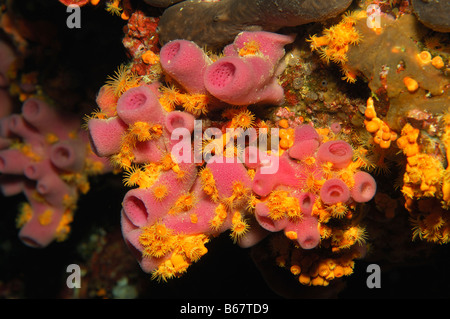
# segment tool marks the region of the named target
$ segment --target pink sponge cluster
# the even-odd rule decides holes
[[[250,193],[251,181],[243,164],[236,159],[218,159],[207,164],[200,175],[193,159],[193,152],[190,136],[194,129],[194,117],[189,113],[177,111],[166,112],[158,101],[158,92],[146,84],[126,91],[117,101],[115,115],[90,119],[88,123],[90,139],[94,152],[98,155],[112,159],[115,164],[120,164],[129,176],[135,176],[135,185],[139,186],[128,191],[123,199],[122,220],[122,230],[125,241],[136,257],[144,271],[151,272],[162,279],[178,275],[207,251],[204,245],[210,238],[228,229],[234,229],[232,233],[239,239],[244,235],[248,227],[244,220],[246,203],[245,198]],[[159,129],[159,134],[146,140],[142,138],[157,125]],[[117,162],[118,157],[127,158],[130,162]],[[136,129],[143,126],[144,130]],[[179,151],[180,143],[183,150]],[[131,183],[132,177],[127,180]]]
[[[55,239],[62,240],[67,237],[79,193],[85,193],[89,188],[88,179],[89,175],[107,171],[109,167],[104,160],[94,155],[90,148],[86,132],[80,129],[80,124],[76,117],[55,109],[41,99],[35,98],[30,98],[23,103],[21,114],[13,114],[0,119],[0,134],[2,142],[0,153],[0,171],[1,175],[0,188],[4,196],[11,196],[23,192],[27,198],[28,204],[23,205],[21,212],[17,220],[20,227],[19,238],[26,244],[33,247],[45,247]]]
[[[376,183],[371,175],[352,166],[353,151],[351,146],[346,142],[341,140],[333,140],[322,143],[319,135],[313,127],[308,125],[302,125],[295,128],[294,145],[280,156],[275,155],[268,163],[277,161],[279,168],[275,174],[263,174],[263,162],[258,166],[252,185],[252,191],[264,199],[256,205],[255,212],[256,219],[263,228],[271,232],[284,230],[285,234],[291,239],[296,240],[303,249],[310,249],[316,247],[320,242],[321,238],[318,226],[318,209],[337,204],[348,204],[352,202],[362,203],[371,200],[376,191]],[[284,210],[285,214],[273,214],[278,210]],[[289,193],[284,197],[280,197],[283,191]],[[289,211],[297,212],[289,217]],[[255,167],[254,163],[249,163],[248,166]]]
[[[173,144],[171,140],[172,132],[176,129],[183,129],[190,133],[193,131],[195,118],[189,113],[177,111],[169,112],[165,111],[159,102],[157,89],[154,86],[142,85],[137,87],[129,89],[117,100],[116,111],[116,115],[105,118],[93,118],[89,120],[88,125],[90,140],[94,151],[98,156],[107,157],[111,157],[118,154],[128,158],[130,162],[141,163],[158,162],[169,150],[169,146]],[[134,136],[128,135],[129,139],[124,138],[126,133],[144,123],[150,129],[156,130],[148,138],[144,138],[145,129],[137,132]],[[124,147],[131,150],[124,151]]]
[[[166,44],[161,50],[161,65],[164,71],[176,81],[189,93],[208,93],[219,100],[232,105],[244,105],[261,103],[274,104],[281,104],[284,100],[284,93],[282,88],[277,82],[277,77],[282,69],[280,59],[285,55],[284,46],[294,41],[294,36],[289,36],[261,31],[256,32],[243,32],[238,35],[233,43],[224,48],[223,56],[213,63],[198,46],[188,40],[175,40]]]

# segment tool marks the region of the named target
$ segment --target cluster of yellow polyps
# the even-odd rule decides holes
[[[312,286],[328,286],[330,282],[336,278],[350,275],[353,273],[354,263],[354,259],[360,257],[360,253],[353,249],[348,250],[338,256],[328,257],[313,250],[307,250],[295,249],[290,254],[286,252],[281,254],[276,257],[276,262],[279,267],[289,267],[290,272],[297,277],[299,282],[303,285]],[[287,245],[280,236],[279,238],[274,238],[273,245]]]
[[[450,242],[450,211],[441,207],[441,204],[434,197],[418,201],[416,210],[410,210],[410,217],[409,219],[413,227],[413,234],[412,236],[413,240],[417,238],[423,240],[434,243],[443,244]]]
[[[428,51],[423,51],[419,54],[418,55],[418,59],[421,64],[425,65],[431,63],[435,68],[439,69],[443,68],[445,64],[441,56],[438,55],[434,57],[432,57],[431,53]]]
[[[377,116],[374,106],[373,98],[370,97],[367,101],[367,105],[365,113],[365,118],[364,123],[367,131],[373,135],[373,141],[377,144],[382,148],[386,149],[390,147],[391,143],[397,139],[397,133],[391,130],[387,124]]]
[[[159,101],[162,107],[168,112],[174,111],[177,106],[182,106],[186,112],[188,112],[196,116],[203,115],[207,114],[208,110],[209,97],[205,94],[195,93],[197,94],[182,93],[177,87],[173,86],[171,87],[163,87],[160,89],[161,95],[159,98]]]
[[[349,69],[346,64],[347,60],[347,53],[349,49],[349,45],[357,45],[361,40],[361,36],[354,26],[358,19],[366,17],[365,11],[356,11],[354,12],[343,14],[343,18],[340,23],[323,30],[323,36],[318,37],[315,35],[311,36],[307,41],[311,42],[311,49],[319,52],[320,58],[328,63],[330,60],[340,65],[344,74],[343,78],[349,82],[356,82],[356,74]]]
[[[139,241],[144,248],[143,253],[143,257],[151,257],[160,258],[169,254],[170,257],[159,265],[157,269],[152,274],[153,278],[161,279],[165,281],[171,277],[182,275],[192,263],[200,259],[203,255],[207,253],[207,249],[205,245],[209,240],[208,236],[201,234],[188,235],[184,234],[174,233],[174,231],[168,228],[163,223],[157,223],[151,226],[142,228],[142,232],[139,237]]]
[[[408,123],[402,128],[401,136],[397,141],[397,145],[407,157],[407,162],[406,169],[403,180],[404,184],[402,190],[403,194],[408,198],[434,197],[440,193],[443,173],[443,167],[440,161],[435,157],[428,154],[421,153],[417,141],[420,131],[413,127]]]

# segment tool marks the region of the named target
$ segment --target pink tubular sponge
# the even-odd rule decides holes
[[[372,199],[376,192],[376,183],[373,177],[369,174],[365,172],[359,171],[354,176],[355,183],[351,191],[351,197],[357,202],[366,202]]]
[[[121,120],[122,120],[129,125],[139,122],[147,122],[155,124],[162,124],[166,115],[160,105],[157,97],[150,87],[142,85],[137,87],[131,88],[121,95],[117,103],[117,113]]]
[[[160,62],[163,70],[179,83],[188,93],[206,93],[203,77],[207,66],[211,63],[210,60],[200,47],[199,47],[193,42],[185,40],[175,40],[166,44],[161,48],[160,57]]]
[[[325,162],[331,162],[335,168],[341,169],[348,166],[348,164],[352,161],[353,155],[353,150],[351,146],[347,142],[340,140],[335,140],[333,141],[329,141],[325,143],[320,146],[317,153],[317,157],[320,161]]]
[[[96,155],[103,157],[107,157],[119,152],[121,147],[121,138],[122,134],[124,134],[128,127],[120,118],[116,117],[112,117],[108,119],[90,119],[88,125],[89,134],[90,142],[92,148]]]
[[[342,180],[335,178],[325,181],[320,190],[320,195],[321,199],[325,204],[329,204],[344,203],[348,201],[350,197],[350,191],[347,186]]]
[[[273,75],[274,70],[272,64],[263,58],[257,56],[235,57],[224,57],[212,64],[206,69],[205,76],[205,86],[209,93],[219,99],[227,103],[237,105],[246,105],[256,103],[268,103],[279,104],[283,102],[284,98],[284,92],[281,86],[277,83],[276,79]]]

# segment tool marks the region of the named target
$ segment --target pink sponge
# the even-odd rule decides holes
[[[37,98],[30,98],[23,103],[22,112],[23,117],[27,124],[32,126],[34,128],[41,134],[51,133],[61,137],[67,137],[71,132],[76,131],[79,124],[79,120],[70,114],[65,114],[63,111],[57,110],[42,100]]]
[[[275,220],[270,217],[270,211],[265,202],[258,202],[255,207],[255,217],[260,226],[271,232],[277,232],[283,230],[289,238],[296,240],[303,249],[311,249],[316,247],[320,241],[320,236],[317,217],[311,215],[315,197],[313,194],[307,193],[303,193],[299,195],[293,195],[299,199],[302,214],[302,218],[299,220],[293,220],[286,217]],[[295,233],[295,237],[293,235],[288,233]]]
[[[295,167],[295,163],[289,158],[287,153],[283,153],[283,155],[279,157],[273,154],[272,162],[278,161],[278,169],[272,174],[264,174],[263,167],[259,167],[256,171],[252,186],[253,192],[260,196],[267,196],[275,187],[279,185],[292,186],[300,186],[300,182],[296,176],[297,174]]]
[[[78,172],[82,170],[85,163],[85,157],[83,153],[79,152],[79,150],[86,146],[82,140],[78,139],[76,140],[68,140],[60,141],[52,145],[49,151],[49,155],[50,161],[55,167],[65,172]]]
[[[290,232],[295,232],[297,235],[297,241],[303,249],[312,249],[316,247],[320,242],[320,235],[318,227],[318,219],[314,216],[305,216],[300,222],[294,223],[289,223],[284,230],[285,233]]]
[[[183,40],[175,40],[166,44],[161,48],[160,55],[160,63],[163,70],[179,83],[188,93],[206,93],[203,77],[206,67],[211,62],[201,48],[191,41]]]
[[[350,197],[350,192],[346,184],[342,180],[335,178],[333,178],[326,181],[322,186],[320,190],[320,196],[322,201],[326,204],[335,204],[340,202],[344,203],[348,201]]]
[[[271,232],[277,232],[283,230],[288,224],[288,219],[284,218],[277,220],[270,218],[270,211],[266,204],[262,202],[260,202],[256,204],[255,209],[255,217],[261,227]]]
[[[164,121],[165,114],[159,102],[157,97],[152,90],[152,89],[145,85],[140,86],[128,89],[119,99],[117,103],[117,113],[121,120],[130,125],[136,122],[146,122],[154,124],[162,124]]]
[[[211,171],[214,177],[215,183],[220,197],[228,197],[232,195],[233,191],[233,183],[236,181],[240,181],[244,187],[250,190],[251,184],[251,180],[247,173],[247,171],[241,162],[236,161],[226,163],[226,159],[222,160],[224,161],[208,163],[207,166]]]
[[[24,166],[29,162],[29,158],[26,157],[20,150],[13,149],[0,150],[0,173],[5,174],[15,174],[19,175],[23,174]]]
[[[353,156],[353,150],[351,146],[347,142],[340,140],[332,140],[334,141],[329,141],[325,143],[320,146],[317,152],[317,157],[320,161],[325,162],[331,162],[335,168],[341,169],[347,167],[352,160]]]
[[[0,132],[2,138],[6,140],[14,138],[19,141],[17,149],[9,148],[11,144],[3,144],[6,148],[0,151],[0,169],[4,175],[0,182],[0,187],[6,196],[13,195],[23,191],[29,204],[20,216],[21,228],[19,235],[20,239],[26,244],[33,247],[44,247],[54,240],[64,240],[70,230],[69,224],[72,218],[79,192],[87,192],[88,186],[87,178],[90,173],[85,164],[99,162],[97,173],[106,172],[110,168],[105,161],[100,159],[89,151],[87,133],[81,130],[77,116],[72,116],[49,105],[45,101],[35,98],[24,101],[22,108],[22,114],[13,114],[2,120]],[[71,180],[63,179],[63,174],[68,177],[77,176]],[[101,166],[105,168],[102,172]]]
[[[121,138],[122,134],[126,131],[128,127],[119,117],[113,117],[108,119],[90,119],[88,123],[89,135],[92,148],[95,153],[99,156],[103,157],[110,156],[114,154],[119,152],[121,147]]]
[[[227,103],[235,105],[246,105],[256,103],[266,103],[279,104],[283,102],[284,98],[284,91],[273,75],[274,70],[272,64],[267,60],[258,56],[250,56],[242,58],[229,56],[231,57],[224,57],[207,67],[204,77],[206,88],[210,94]]]
[[[233,43],[229,45],[224,48],[224,55],[235,55],[239,54],[239,50],[245,47],[246,45],[254,43],[259,51],[274,65],[283,57],[285,53],[284,46],[291,43],[295,40],[295,35],[284,35],[270,32],[260,31],[253,32],[243,32],[238,35],[235,39]]]
[[[133,189],[127,192],[123,201],[123,212],[130,222],[135,226],[140,227],[148,224],[152,224],[159,218],[166,214],[181,194],[188,192],[191,188],[197,176],[194,164],[184,163],[179,163],[180,169],[186,172],[182,179],[174,171],[170,170],[162,173],[153,186],[147,189],[143,188]]]
[[[365,172],[359,171],[354,176],[355,183],[351,191],[351,197],[357,202],[366,202],[372,199],[376,192],[376,183],[373,177],[369,174]]]

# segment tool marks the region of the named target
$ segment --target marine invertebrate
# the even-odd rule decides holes
[[[17,226],[20,227],[19,238],[27,245],[33,247],[45,247],[55,240],[62,241],[67,238],[76,208],[77,200],[81,194],[85,194],[89,189],[88,177],[92,175],[107,172],[110,168],[104,160],[99,158],[91,151],[87,134],[81,130],[79,121],[67,113],[57,110],[42,99],[36,98],[31,98],[22,103],[22,114],[13,114],[2,119],[1,128],[2,138],[12,141],[0,150],[0,169],[4,178],[1,184],[2,193],[6,196],[10,196],[23,192],[27,200],[21,207],[20,213],[17,219]]]
[[[369,98],[367,101],[367,104],[365,112],[365,118],[364,123],[367,131],[374,136],[373,141],[383,149],[387,149],[391,146],[391,142],[395,141],[397,138],[397,133],[391,130],[387,124],[377,116],[374,106],[373,98]]]
[[[365,243],[366,236],[362,227],[355,225],[347,225],[347,221],[340,226],[329,222],[332,218],[335,222],[342,221],[342,217],[348,215],[352,206],[356,203],[363,203],[372,199],[376,191],[376,182],[370,175],[359,170],[361,162],[353,162],[353,150],[347,142],[340,140],[330,140],[322,143],[320,134],[310,125],[302,125],[295,128],[294,145],[281,155],[271,155],[273,161],[278,160],[279,169],[273,174],[262,174],[260,163],[253,178],[252,191],[261,198],[255,205],[255,217],[259,224],[268,231],[275,232],[283,230],[285,236],[294,242],[292,255],[299,255],[296,249],[301,251],[319,249],[319,245],[331,248],[331,252],[338,253],[355,245]],[[312,282],[304,279],[318,276],[303,270],[296,260],[291,260],[291,270],[295,276],[299,276],[299,281],[304,284],[322,285],[329,282],[333,277],[323,280],[326,275],[322,276],[320,282]],[[288,249],[279,247],[281,253]],[[283,265],[287,262],[284,257],[278,256],[284,260]],[[277,160],[272,157],[277,156]]]
[[[284,46],[290,43],[295,39],[291,36],[287,36],[266,32],[244,32],[236,37],[235,41],[224,49],[224,56],[207,67],[205,71],[205,87],[209,93],[220,100],[233,105],[245,105],[259,103],[264,103],[279,104],[284,100],[284,96],[282,88],[276,81],[277,64],[284,53]],[[257,43],[257,49],[242,55],[241,50],[249,43]]]

